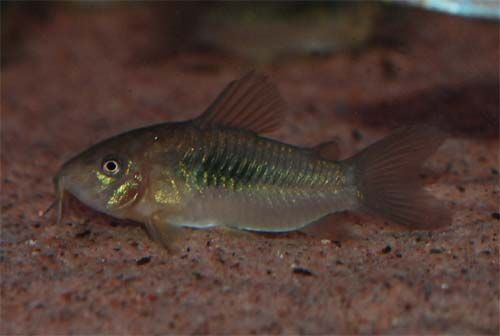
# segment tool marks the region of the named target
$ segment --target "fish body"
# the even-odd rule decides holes
[[[259,135],[279,127],[284,109],[284,104],[276,88],[264,77],[252,72],[239,80],[232,82],[200,117],[186,122],[160,124],[126,132],[93,146],[64,164],[55,179],[61,214],[63,193],[67,191],[95,209],[115,217],[129,219],[144,223],[152,237],[166,245],[172,228],[179,227],[207,228],[217,226],[246,230],[268,232],[285,232],[299,229],[327,215],[341,210],[363,208],[383,215],[399,223],[419,227],[430,227],[446,222],[446,214],[431,197],[421,190],[414,175],[417,168],[442,142],[442,135],[429,127],[419,126],[406,128],[371,146],[352,158],[338,162],[335,142],[324,143],[312,148],[301,148],[276,141]]]
[[[170,127],[166,125],[158,127],[158,134],[165,130],[170,135],[167,146],[158,142],[158,150],[153,150],[156,163],[150,167],[149,177],[150,181],[148,189],[134,211],[134,216],[150,216],[152,209],[159,211],[166,208],[172,208],[169,223],[178,226],[205,227],[220,225],[242,229],[260,231],[288,231],[297,229],[336,210],[345,209],[350,204],[352,189],[347,182],[347,171],[341,163],[331,162],[323,159],[310,150],[300,148],[263,138],[251,133],[234,130],[201,130],[186,124],[180,126]],[[171,152],[162,159],[164,147]],[[158,140],[163,136],[157,134]]]

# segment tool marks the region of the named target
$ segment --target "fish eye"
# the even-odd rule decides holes
[[[120,165],[118,161],[114,159],[106,159],[102,164],[102,170],[108,175],[114,176],[115,175],[119,173],[120,169]]]

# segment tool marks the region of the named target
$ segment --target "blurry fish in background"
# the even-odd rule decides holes
[[[206,15],[200,22],[200,28],[196,37],[199,44],[227,52],[252,62],[262,64],[293,57],[312,56],[325,56],[335,53],[361,49],[370,41],[382,14],[382,4],[374,2],[323,2],[319,3],[281,2],[240,2],[236,3],[220,3],[208,9]]]
[[[380,116],[389,116],[394,127],[412,122],[435,123],[451,133],[485,137],[499,137],[497,54],[485,51],[498,43],[497,24],[492,20],[464,19],[455,15],[491,19],[498,18],[500,1],[475,0],[381,0],[369,2],[203,2],[140,2],[128,3],[88,1],[39,3],[1,2],[2,43],[1,64],[3,69],[32,54],[36,57],[35,49],[28,45],[46,24],[59,24],[51,21],[79,15],[84,12],[90,17],[96,15],[114,19],[107,29],[108,39],[121,42],[116,44],[126,46],[121,53],[115,50],[114,62],[122,62],[125,67],[154,66],[171,61],[181,55],[183,68],[191,70],[216,73],[229,65],[267,66],[271,63],[283,67],[290,66],[286,62],[300,60],[312,63],[319,56],[331,63],[331,78],[335,81],[351,83],[349,77],[339,80],[341,71],[335,61],[336,56],[352,64],[349,71],[364,82],[372,78],[377,81],[377,86],[387,94],[383,99],[371,100],[369,91],[363,89],[363,82],[351,87],[344,86],[334,104],[343,99],[349,115],[372,126],[384,125],[386,118],[378,120]],[[450,38],[450,31],[445,28],[451,22],[460,33]],[[351,98],[359,93],[364,99]],[[398,87],[402,90],[395,94],[393,87]],[[441,15],[438,10],[454,15]],[[416,7],[431,9],[427,12]],[[440,73],[439,78],[431,73]]]
[[[270,63],[278,59],[302,56],[322,56],[345,52],[354,52],[371,46],[388,22],[396,20],[401,22],[400,26],[404,26],[404,17],[412,12],[400,5],[406,5],[468,17],[494,19],[500,18],[500,1],[494,0],[383,0],[378,2],[366,1],[337,1],[316,3],[272,2],[258,2],[222,3],[206,8],[205,14],[199,21],[199,28],[195,37],[197,43],[230,53],[256,63]],[[392,38],[405,40],[400,31],[391,30],[389,34]],[[405,38],[411,40],[411,36]]]
[[[428,9],[443,12],[454,15],[490,19],[500,19],[500,1],[496,0],[401,0],[397,1],[389,0],[385,0],[389,2],[403,3]]]

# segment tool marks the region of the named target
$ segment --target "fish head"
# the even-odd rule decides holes
[[[143,190],[144,182],[144,176],[141,169],[139,153],[137,146],[126,138],[116,137],[93,146],[64,163],[54,178],[58,207],[58,223],[61,219],[63,203],[63,195],[68,192],[87,205],[98,211],[117,217],[121,217],[125,210],[137,200]]]

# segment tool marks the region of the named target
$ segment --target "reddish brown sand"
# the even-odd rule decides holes
[[[397,50],[376,46],[355,55],[344,54],[316,59],[291,60],[260,69],[274,77],[290,107],[286,126],[274,136],[290,143],[309,145],[338,136],[345,157],[386,134],[391,127],[412,118],[433,119],[455,132],[430,161],[422,178],[436,197],[442,198],[453,214],[453,225],[433,232],[408,231],[367,215],[334,216],[327,224],[332,230],[312,236],[301,233],[282,235],[233,234],[217,231],[189,231],[179,243],[181,251],[170,254],[149,239],[142,227],[105,217],[73,200],[60,226],[51,215],[45,219],[38,215],[53,201],[52,177],[62,162],[77,151],[114,133],[154,122],[191,118],[204,109],[226,82],[239,76],[249,65],[225,55],[186,52],[150,61],[137,55],[150,44],[143,37],[149,26],[148,13],[105,10],[97,13],[54,12],[48,22],[35,27],[18,58],[2,69],[1,109],[2,153],[0,270],[1,296],[0,334],[82,334],[291,333],[434,333],[499,334],[499,295],[498,140],[496,136],[498,115],[498,25],[418,11],[407,34],[404,48]]]

